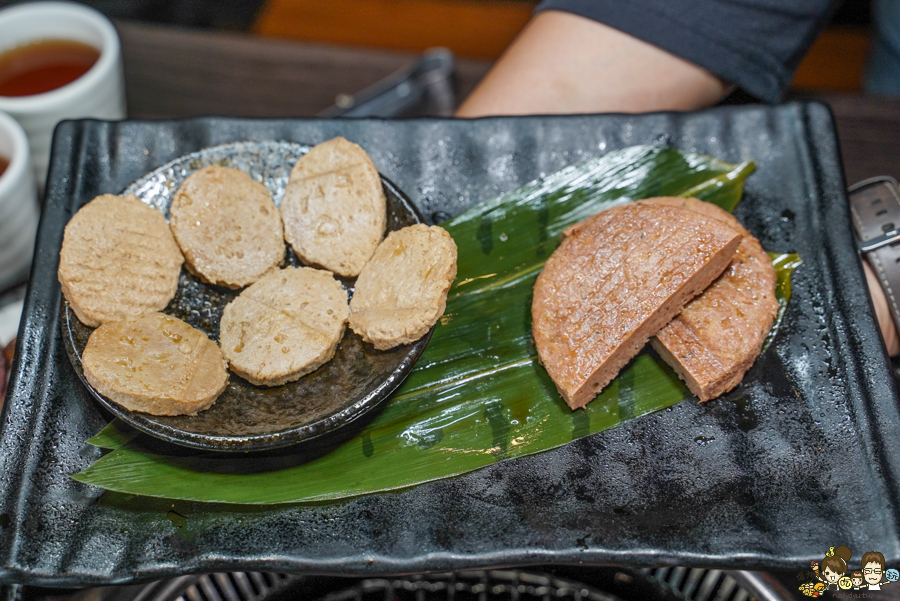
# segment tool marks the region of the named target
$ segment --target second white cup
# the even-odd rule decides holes
[[[39,215],[35,178],[31,165],[28,142],[25,133],[18,123],[8,115],[0,112],[0,155],[10,162],[0,177],[0,291],[25,277],[32,260]]]

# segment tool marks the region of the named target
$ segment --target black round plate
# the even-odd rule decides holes
[[[194,416],[156,416],[127,410],[99,394],[84,378],[80,357],[93,329],[82,324],[64,301],[61,322],[66,349],[76,373],[95,398],[113,414],[141,431],[168,442],[199,449],[219,451],[258,451],[288,446],[333,432],[375,408],[390,396],[410,372],[427,344],[432,332],[414,343],[379,352],[347,328],[333,359],[317,370],[293,382],[277,387],[257,387],[232,373],[225,390],[212,407]],[[292,143],[274,142],[239,142],[209,148],[181,157],[140,178],[124,191],[161,210],[167,219],[172,198],[183,180],[194,171],[212,164],[234,167],[248,173],[267,187],[279,206],[292,166],[310,147]],[[177,294],[164,311],[183,320],[218,342],[219,321],[223,308],[240,292],[204,283],[182,268]],[[416,208],[390,181],[381,177],[387,200],[387,229],[391,231],[423,221]],[[284,261],[296,267],[301,264],[289,248]],[[352,297],[354,280],[339,278]]]

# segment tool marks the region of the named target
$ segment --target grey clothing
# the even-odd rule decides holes
[[[598,21],[652,44],[702,67],[726,81],[767,102],[777,102],[781,98],[802,58],[828,20],[837,2],[833,0],[543,0],[535,11],[559,10],[576,14]]]
[[[900,95],[900,3],[895,0],[875,0],[875,31],[873,37],[872,50],[869,57],[865,81],[865,89],[867,93],[878,94]]]

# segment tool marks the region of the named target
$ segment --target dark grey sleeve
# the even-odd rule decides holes
[[[836,0],[543,0],[534,11],[559,10],[580,15],[603,23],[654,45],[704,68],[728,82],[765,101],[776,102],[780,99],[800,61],[830,16]]]

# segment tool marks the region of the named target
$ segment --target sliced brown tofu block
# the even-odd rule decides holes
[[[650,338],[679,313],[684,305],[717,278],[729,263],[742,238],[738,232],[718,220],[678,207],[629,204],[601,212],[567,229],[562,243],[548,260],[536,282],[532,306],[533,332],[539,357],[566,402],[574,409],[584,406],[594,398],[642,348]]]
[[[694,299],[664,328],[650,341],[654,349],[678,374],[702,402],[713,399],[735,388],[755,361],[777,314],[778,304],[775,296],[776,274],[770,259],[757,240],[731,214],[712,204],[692,198],[665,198],[648,199],[640,202],[682,207],[722,221],[742,234],[743,238],[731,262],[722,275],[701,294]]]

